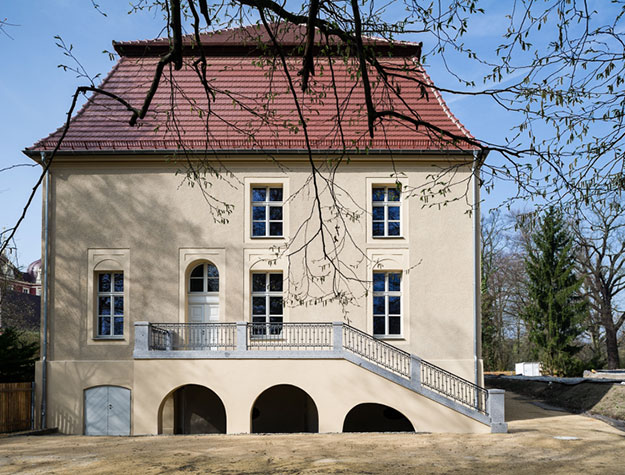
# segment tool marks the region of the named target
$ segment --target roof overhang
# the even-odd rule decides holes
[[[278,159],[282,161],[295,160],[307,160],[309,152],[304,149],[267,149],[259,150],[239,149],[217,150],[178,150],[155,149],[151,150],[59,150],[55,156],[59,161],[88,162],[90,157],[99,162],[103,159],[113,162],[127,161],[131,156],[133,161],[143,161],[150,162],[161,161],[165,162],[175,158],[198,160],[215,157],[221,160],[241,161],[258,160],[263,155],[270,159]],[[378,149],[360,150],[356,149],[340,151],[333,149],[317,149],[310,152],[314,157],[343,156],[349,156],[351,160],[378,160],[384,157],[391,157],[395,160],[402,161],[449,161],[472,162],[475,158],[475,152],[481,152],[483,160],[488,154],[488,150],[481,151],[476,149],[466,150],[400,150]],[[40,165],[42,155],[47,158],[52,155],[53,151],[27,150],[22,152]]]

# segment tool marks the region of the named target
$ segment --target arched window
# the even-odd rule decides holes
[[[204,263],[196,266],[191,272],[189,282],[189,293],[202,293],[219,292],[219,273],[216,266],[211,263]]]

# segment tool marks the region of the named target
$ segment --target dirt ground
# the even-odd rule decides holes
[[[336,473],[391,474],[409,473],[430,474],[473,472],[483,474],[507,473],[592,474],[625,474],[625,433],[593,418],[540,408],[529,400],[513,393],[507,393],[506,406],[509,434],[462,435],[446,434],[343,434],[202,436],[162,436],[125,438],[69,436],[56,435],[7,437],[0,439],[0,473],[56,473],[60,474],[139,473],[155,474],[176,472],[233,474],[244,473],[262,474],[269,473],[294,474]]]
[[[503,377],[486,376],[485,380],[488,387],[494,387],[516,392],[531,398],[543,400],[553,405],[564,408],[576,413],[587,412],[625,421],[625,386],[619,382],[609,383],[584,382],[577,384],[564,384],[560,383],[528,380],[521,380]]]

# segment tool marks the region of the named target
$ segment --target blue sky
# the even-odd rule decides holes
[[[0,43],[4,59],[0,71],[0,169],[11,165],[32,163],[21,151],[63,124],[75,88],[86,83],[84,79],[77,79],[75,74],[58,68],[58,64],[69,62],[56,45],[55,35],[60,35],[66,43],[74,45],[74,52],[90,75],[106,74],[113,64],[103,50],[112,50],[111,40],[128,40],[157,37],[163,25],[152,13],[127,14],[129,7],[126,1],[98,1],[107,17],[97,12],[88,0],[0,0],[0,18],[16,25],[5,29],[12,39],[0,32]],[[12,226],[18,218],[30,192],[40,173],[39,167],[21,167],[0,173],[0,228]],[[24,267],[41,256],[41,198],[38,194],[17,236],[18,262]]]
[[[131,40],[158,37],[164,22],[153,12],[142,12],[128,15],[129,5],[125,0],[97,0],[102,10],[107,13],[106,17],[99,13],[88,0],[0,0],[0,18],[16,25],[5,28],[10,37],[0,32],[0,45],[3,50],[3,64],[0,72],[0,169],[16,164],[32,163],[21,151],[63,124],[75,87],[85,84],[85,79],[77,79],[75,73],[63,71],[56,66],[69,61],[56,45],[55,35],[60,35],[67,44],[74,44],[74,52],[90,75],[100,74],[104,76],[114,64],[102,50],[112,50],[111,40]],[[489,100],[454,96],[446,98],[454,114],[476,137],[500,142],[502,137],[507,136],[515,119]],[[39,167],[21,167],[0,173],[0,228],[12,226],[17,219],[40,172]],[[486,16],[476,17],[472,21],[464,41],[478,49],[497,44],[499,35],[504,27],[503,9],[506,2],[487,2],[493,7]],[[17,235],[18,263],[24,267],[40,256],[41,216],[41,198],[39,194]],[[441,86],[458,87],[439,60],[433,58],[428,70],[435,83]],[[512,191],[502,183],[493,194],[485,197],[487,207],[495,205]],[[471,69],[463,70],[463,60],[459,58],[454,68],[468,77],[481,78],[481,72]],[[425,42],[424,50],[428,49],[428,38],[415,36],[407,39]]]

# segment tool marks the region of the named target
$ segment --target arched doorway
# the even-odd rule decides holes
[[[307,393],[299,388],[291,385],[278,385],[270,388],[261,393],[253,404],[251,416],[251,433],[279,433],[318,432],[318,413],[315,403]]]
[[[343,432],[415,432],[413,425],[402,413],[388,406],[375,403],[364,403],[358,405],[351,409],[345,418],[343,428]]]
[[[226,412],[222,401],[212,390],[200,385],[189,384],[178,388],[172,392],[163,400],[159,412],[159,434],[197,434],[226,433]]]
[[[187,288],[188,308],[188,321],[191,323],[207,323],[219,320],[219,273],[217,267],[208,261],[197,265],[193,268],[189,276]]]

